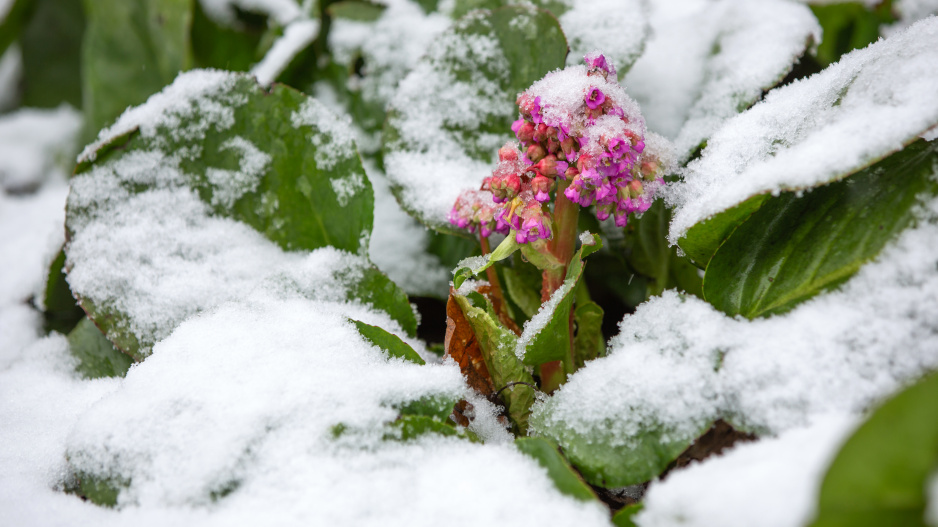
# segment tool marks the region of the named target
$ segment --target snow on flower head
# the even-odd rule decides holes
[[[595,206],[597,217],[602,220],[614,215],[616,225],[624,226],[629,214],[645,212],[650,205],[657,189],[664,184],[662,176],[671,162],[670,145],[665,138],[647,132],[638,105],[618,83],[615,68],[599,51],[586,54],[584,65],[551,72],[517,97],[520,116],[510,127],[519,143],[508,143],[499,150],[499,162],[491,177],[485,179],[482,189],[491,193],[496,224],[501,230],[510,229],[520,244],[551,237],[551,202],[557,195],[558,180],[564,180],[562,196],[583,207]],[[449,220],[455,225],[474,231],[474,222],[464,220],[465,199],[460,197]]]

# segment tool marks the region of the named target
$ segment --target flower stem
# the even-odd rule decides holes
[[[487,278],[490,284],[490,295],[494,309],[503,325],[520,336],[521,332],[519,327],[509,315],[498,276],[495,267],[489,267],[486,271]],[[489,241],[487,237],[482,236],[480,231],[480,241],[482,253],[484,256],[491,252]]]
[[[544,270],[542,274],[542,289],[541,293],[542,303],[550,299],[551,295],[563,285],[567,270],[575,250],[577,233],[578,205],[567,199],[563,192],[569,184],[566,180],[559,180],[554,210],[554,230],[552,239],[548,243],[547,248],[552,255],[564,264],[562,268]],[[546,393],[551,393],[566,381],[567,374],[572,372],[573,358],[573,309],[570,313],[570,356],[561,361],[554,361],[540,365],[541,389]]]

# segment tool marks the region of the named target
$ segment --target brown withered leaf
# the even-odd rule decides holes
[[[486,366],[480,345],[472,328],[455,299],[451,290],[446,307],[447,316],[446,331],[444,343],[445,355],[453,358],[458,364],[470,387],[474,389],[484,396],[492,395],[495,390],[491,376]]]

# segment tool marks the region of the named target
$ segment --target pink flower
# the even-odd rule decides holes
[[[593,110],[601,106],[605,101],[606,97],[600,89],[596,87],[591,87],[586,96],[585,101],[588,107]]]

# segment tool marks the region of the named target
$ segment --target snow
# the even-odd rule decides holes
[[[583,55],[598,49],[619,68],[620,72],[625,72],[641,53],[648,33],[647,8],[646,3],[640,0],[566,0],[570,8],[558,17],[562,29],[568,40],[570,51],[567,57],[567,65],[580,65]]]
[[[469,151],[491,152],[492,158],[508,134],[478,133],[467,138],[456,130],[475,130],[491,119],[515,114],[512,94],[505,93],[491,76],[507,75],[508,63],[495,39],[484,34],[460,35],[451,30],[438,37],[426,56],[401,83],[391,103],[393,109],[388,118],[390,126],[399,132],[400,136],[385,152],[385,165],[389,181],[399,189],[399,196],[405,207],[432,221],[443,222],[460,192],[466,188],[479,186],[483,178],[490,173],[490,163],[472,158]],[[483,20],[474,15],[468,15],[455,24],[456,29]],[[453,70],[460,71],[460,80],[454,75]]]
[[[775,435],[809,423],[818,416],[833,413],[857,415],[927,371],[938,368],[938,342],[934,315],[938,310],[938,249],[933,242],[938,236],[938,199],[924,207],[919,226],[906,231],[838,290],[815,297],[786,314],[750,321],[723,315],[698,298],[669,291],[646,302],[620,323],[620,334],[609,342],[609,356],[595,360],[576,373],[550,400],[536,404],[531,424],[539,433],[555,437],[570,433],[588,436],[613,434],[619,444],[627,445],[637,440],[641,430],[651,427],[662,430],[666,438],[690,440],[711,421],[722,418],[743,429]]]
[[[295,0],[199,0],[201,7],[209,17],[219,24],[231,27],[239,27],[235,8],[248,12],[265,14],[278,24],[282,26],[286,26],[302,15],[301,8]]]
[[[674,140],[682,162],[726,120],[761,97],[762,91],[780,81],[812,43],[819,42],[821,29],[810,10],[806,7],[782,0],[722,0],[715,2],[700,0],[668,0],[653,3],[650,17],[652,32],[642,55],[625,77],[623,83],[629,92],[640,104],[650,129]]]
[[[655,481],[648,488],[644,498],[644,509],[633,519],[639,527],[654,527],[680,525],[690,527],[706,527],[717,525],[724,527],[747,527],[755,525],[767,527],[800,527],[809,524],[815,515],[817,497],[823,477],[842,444],[854,430],[857,418],[838,414],[821,417],[807,427],[792,429],[775,438],[767,438],[755,443],[744,443],[721,455],[672,473],[663,481]]]
[[[238,135],[222,143],[220,150],[234,150],[240,154],[239,167],[238,171],[213,168],[207,168],[206,177],[213,186],[212,205],[221,205],[230,209],[238,199],[247,193],[255,191],[271,162],[271,157],[257,148],[254,144]]]
[[[429,238],[426,227],[420,224],[401,209],[390,190],[386,177],[372,162],[366,159],[364,164],[374,192],[375,200],[374,225],[369,247],[369,255],[372,261],[409,295],[438,296],[446,295],[451,277],[449,269],[443,266],[438,257],[427,252]]]
[[[351,127],[351,118],[347,116],[338,116],[327,108],[323,103],[314,98],[308,98],[303,102],[298,110],[291,113],[290,119],[294,128],[310,126],[316,129],[321,134],[311,135],[311,143],[316,147],[314,157],[317,167],[322,170],[330,170],[340,161],[357,155],[354,132]]]
[[[234,108],[247,102],[246,96],[230,92],[239,76],[228,72],[208,69],[201,69],[180,73],[172,84],[150,97],[144,104],[127,109],[113,125],[100,131],[96,140],[85,147],[78,157],[78,163],[94,161],[100,147],[120,136],[138,130],[144,137],[156,138],[158,129],[172,130],[174,139],[190,139],[202,137],[210,126],[223,131],[234,125]],[[197,111],[201,119],[191,120]]]
[[[674,190],[666,196],[675,208],[669,238],[674,244],[695,224],[756,194],[812,187],[842,177],[895,151],[938,123],[938,18],[933,17],[917,23],[907,30],[844,56],[838,63],[811,77],[771,91],[761,103],[730,120],[712,136],[701,156],[689,164],[683,172],[684,181],[669,187]]]
[[[10,192],[19,192],[35,190],[49,173],[60,166],[70,171],[75,140],[82,124],[81,114],[66,104],[54,109],[46,110],[25,108],[0,116],[0,187]]]
[[[290,62],[310,44],[317,36],[319,29],[319,20],[300,19],[288,24],[282,36],[277,39],[261,61],[252,67],[251,72],[262,86],[269,86],[289,66]]]
[[[894,0],[892,4],[892,11],[897,15],[897,21],[890,25],[885,25],[880,27],[880,31],[883,36],[889,36],[899,31],[908,27],[919,20],[923,19],[930,16],[938,15],[938,0]]]

